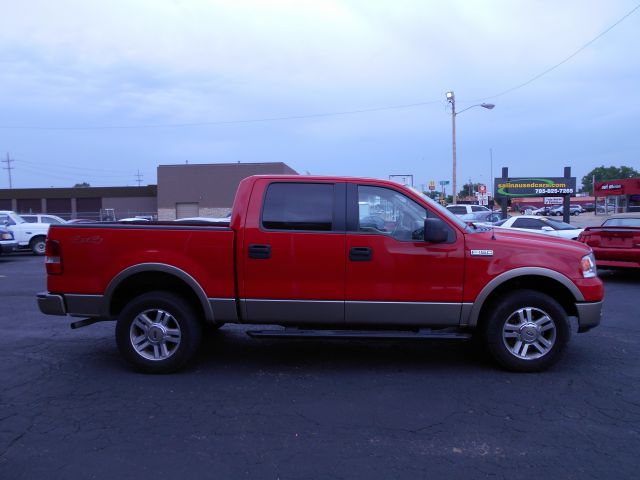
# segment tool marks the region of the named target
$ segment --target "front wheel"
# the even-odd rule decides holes
[[[508,370],[524,372],[542,371],[554,365],[561,357],[565,350],[571,335],[570,325],[566,313],[559,303],[549,296],[540,292],[528,290],[521,290],[510,294],[507,298],[494,305],[494,311],[489,315],[485,328],[485,340],[491,354],[500,365]]]
[[[169,373],[179,369],[192,359],[199,347],[202,336],[202,327],[192,307],[184,298],[168,292],[156,291],[143,294],[130,301],[119,315],[116,327],[116,340],[118,348],[125,359],[136,369],[149,373]]]
[[[35,237],[30,241],[29,246],[32,251],[33,255],[40,255],[38,256],[44,255],[45,251],[46,241],[46,237]]]

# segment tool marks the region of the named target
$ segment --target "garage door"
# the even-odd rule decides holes
[[[199,203],[176,203],[176,218],[178,219],[191,217],[195,217],[199,216]]]

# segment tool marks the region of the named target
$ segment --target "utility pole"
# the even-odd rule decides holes
[[[457,168],[456,147],[456,125],[455,96],[452,91],[447,93],[447,99],[451,106],[452,112],[452,160],[453,166],[452,171],[452,187],[453,197],[452,202],[454,205],[457,204],[457,183],[456,172]]]
[[[16,160],[10,158],[8,151],[6,155],[6,160],[2,160],[2,162],[7,164],[7,166],[2,168],[7,170],[8,171],[9,185],[9,189],[12,189],[12,180],[11,171],[14,167],[11,166],[11,162],[15,161]]]
[[[136,175],[135,175],[137,179],[136,180],[138,184],[139,188],[141,185],[143,174],[142,175],[139,169],[138,170]]]
[[[492,198],[495,198],[494,186],[493,169],[493,161],[492,148],[489,149],[490,157],[490,179],[489,177],[491,191],[492,195]]]
[[[453,167],[452,172],[453,204],[457,204],[457,177],[456,138],[456,116],[461,113],[474,107],[482,107],[490,110],[494,108],[495,104],[484,103],[473,105],[457,112],[455,106],[455,95],[453,91],[450,91],[446,93],[447,102],[451,105],[452,127],[452,159]]]

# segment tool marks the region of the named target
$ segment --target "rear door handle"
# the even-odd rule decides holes
[[[369,247],[351,247],[349,253],[349,259],[352,261],[372,261],[372,249]]]
[[[267,259],[271,258],[271,246],[264,244],[249,244],[248,254],[249,258],[256,259]]]

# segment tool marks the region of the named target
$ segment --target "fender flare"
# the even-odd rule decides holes
[[[122,282],[134,275],[147,272],[160,272],[169,274],[178,278],[187,284],[193,291],[196,295],[204,312],[205,318],[208,322],[215,323],[213,312],[206,294],[198,282],[189,274],[183,270],[171,265],[160,263],[144,263],[135,265],[129,267],[117,274],[109,283],[105,291],[104,298],[104,309],[103,316],[107,317],[111,317],[110,307],[113,295]]]
[[[472,304],[468,304],[470,307],[466,316],[463,311],[462,325],[473,327],[477,325],[482,308],[487,299],[494,290],[504,283],[517,277],[530,276],[537,276],[546,277],[556,281],[561,284],[569,290],[577,303],[584,301],[584,297],[576,285],[566,276],[556,271],[547,268],[539,267],[520,267],[503,273],[497,276],[485,285]]]

